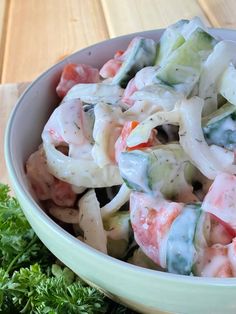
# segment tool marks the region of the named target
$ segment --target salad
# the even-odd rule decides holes
[[[42,133],[42,144],[29,158],[26,163],[27,176],[34,192],[48,214],[81,241],[104,253],[142,267],[184,275],[215,277],[236,277],[236,165],[235,161],[236,133],[236,42],[215,38],[198,17],[191,20],[182,20],[166,28],[158,43],[149,38],[134,37],[125,51],[118,51],[99,69],[83,64],[67,64],[62,72],[56,91],[61,101],[48,120]]]

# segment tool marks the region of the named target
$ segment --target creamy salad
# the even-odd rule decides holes
[[[61,101],[48,120],[42,133],[42,144],[29,158],[26,164],[27,175],[32,188],[48,214],[81,241],[104,253],[136,265],[177,274],[212,277],[236,277],[236,165],[235,161],[236,137],[236,42],[215,38],[198,17],[191,20],[181,20],[166,29],[158,43],[149,38],[134,37],[125,51],[119,51],[99,69],[83,64],[69,64],[65,66],[56,90]]]

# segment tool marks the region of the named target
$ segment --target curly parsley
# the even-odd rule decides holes
[[[38,238],[27,221],[23,213],[17,200],[9,195],[10,190],[8,186],[0,184],[0,313],[8,314],[12,313],[41,314],[62,314],[66,313],[71,314],[95,314],[97,313],[122,314],[134,313],[124,307],[116,304],[108,299],[100,292],[86,284],[68,268],[57,264],[56,258],[52,255]]]

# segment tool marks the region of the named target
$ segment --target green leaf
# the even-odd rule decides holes
[[[55,264],[56,259],[47,249],[36,236],[26,219],[17,200],[9,195],[9,187],[0,183],[0,313],[7,314],[15,314],[19,313],[32,314],[62,314],[66,313],[73,314],[88,314],[105,313],[109,314],[134,313],[127,310],[122,312],[125,308],[118,306],[113,302],[109,300],[100,292],[94,288],[90,287],[81,280],[68,268]]]

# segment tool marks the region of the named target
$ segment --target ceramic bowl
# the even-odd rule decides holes
[[[122,303],[139,312],[148,314],[161,313],[209,314],[236,313],[236,279],[202,278],[176,275],[137,267],[105,255],[81,242],[65,231],[46,215],[30,191],[25,172],[25,163],[29,155],[36,150],[41,140],[40,136],[44,125],[53,109],[59,100],[56,95],[55,90],[61,72],[65,64],[71,62],[85,63],[99,67],[113,55],[116,50],[125,48],[135,34],[131,34],[102,42],[77,52],[51,68],[34,81],[20,98],[9,120],[5,141],[5,157],[10,178],[17,197],[28,220],[39,237],[52,253],[76,273],[88,282],[98,287],[115,300]],[[226,30],[212,30],[213,34],[222,38],[236,40],[236,31]],[[161,37],[162,30],[154,30],[136,34],[157,40]]]

